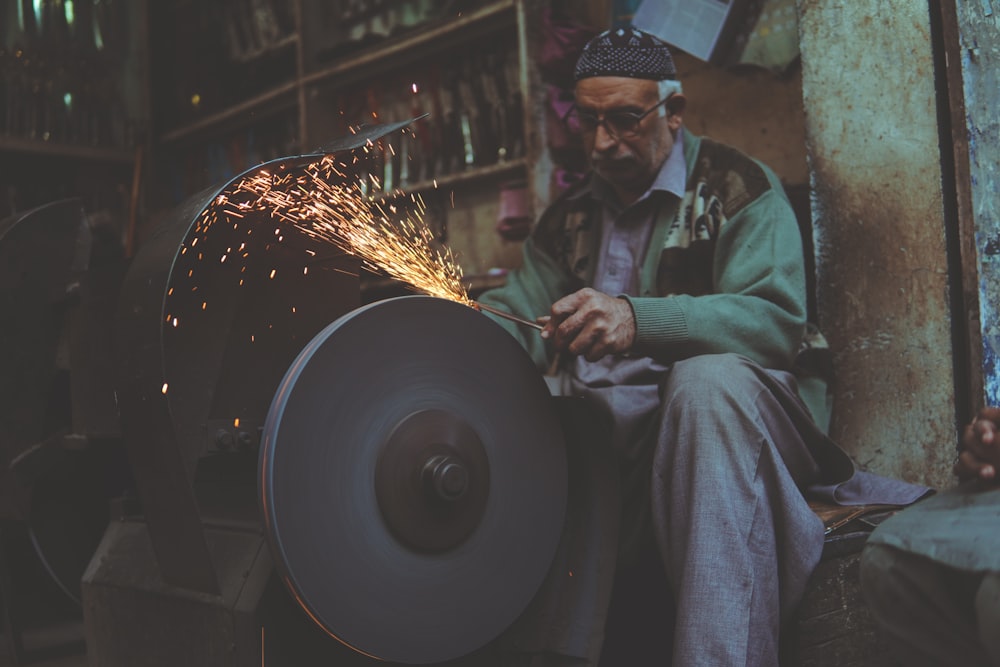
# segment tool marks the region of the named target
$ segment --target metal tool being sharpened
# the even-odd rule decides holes
[[[544,329],[543,325],[519,317],[511,314],[491,307],[478,302],[473,302],[475,308],[493,314],[502,318],[507,319],[516,323],[530,327],[540,331]]]

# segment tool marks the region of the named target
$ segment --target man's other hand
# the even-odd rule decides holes
[[[976,478],[998,484],[997,470],[1000,465],[1000,433],[998,427],[1000,423],[1000,407],[986,407],[981,409],[972,423],[965,427],[960,444],[960,452],[954,466],[954,473],[963,481]]]
[[[636,331],[634,314],[628,301],[622,298],[613,297],[590,288],[584,288],[559,300],[551,306],[551,316],[538,319],[544,326],[541,336],[554,342],[555,347],[583,357],[589,361],[596,361],[609,354],[627,353],[633,347]]]

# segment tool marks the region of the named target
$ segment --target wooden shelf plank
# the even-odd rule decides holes
[[[41,155],[83,160],[128,164],[133,161],[133,150],[124,148],[80,145],[54,142],[49,142],[18,137],[0,136],[0,152],[10,152],[26,154]]]
[[[472,27],[479,26],[488,27],[490,31],[496,31],[500,26],[496,21],[506,13],[510,13],[509,22],[514,25],[516,0],[500,0],[448,21],[438,26],[410,34],[401,38],[388,41],[367,52],[339,60],[334,65],[303,75],[303,85],[310,85],[342,78],[350,75],[357,77],[361,71],[367,75],[380,64],[389,64],[395,59],[405,57],[411,62],[415,53],[423,48],[440,49],[447,39],[456,37],[467,38]]]
[[[282,85],[189,124],[170,131],[163,134],[160,140],[164,142],[172,142],[180,139],[187,138],[247,114],[251,114],[270,102],[278,101],[283,97],[288,96],[288,107],[294,106],[295,101],[292,96],[298,89],[298,84],[295,80]]]
[[[388,192],[374,198],[382,200],[408,196],[434,190],[440,190],[482,179],[496,178],[506,174],[527,173],[527,161],[522,158],[517,159],[482,167],[474,167],[468,170],[445,175],[429,181],[425,181],[403,187],[389,193]]]
[[[234,58],[234,61],[240,63],[249,63],[264,57],[275,53],[289,46],[297,44],[300,38],[298,33],[290,33],[273,42],[267,44],[257,49],[245,52]]]

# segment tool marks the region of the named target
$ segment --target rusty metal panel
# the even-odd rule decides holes
[[[219,590],[201,530],[199,508],[191,483],[200,457],[212,452],[254,447],[277,384],[303,345],[326,324],[359,304],[357,260],[338,250],[311,250],[315,242],[293,228],[284,237],[264,211],[246,211],[231,218],[222,210],[244,180],[260,174],[298,174],[328,154],[284,157],[252,168],[226,184],[200,192],[176,208],[139,250],[126,273],[118,305],[115,344],[119,351],[117,394],[122,435],[161,570],[166,582],[211,594]],[[377,126],[328,145],[329,150],[359,147],[403,125]],[[347,178],[335,169],[329,178]]]
[[[956,389],[957,423],[965,424],[985,401],[984,386],[983,341],[981,331],[975,221],[973,205],[973,182],[970,170],[969,133],[966,122],[966,111],[963,78],[962,48],[957,15],[957,3],[953,0],[930,0],[932,24],[936,16],[940,18],[941,53],[938,58],[939,70],[945,75],[939,82],[939,101],[943,121],[942,134],[949,133],[950,153],[943,154],[946,192],[951,188],[954,245],[953,252],[960,266],[952,290],[954,296],[961,295],[954,307],[954,321],[962,326],[956,333],[956,370],[958,382]],[[987,77],[986,85],[996,86],[996,80]],[[947,106],[942,98],[946,94]]]
[[[928,4],[902,1],[802,0],[798,1],[807,146],[813,184],[813,215],[819,319],[835,355],[837,377],[831,433],[866,470],[939,486],[950,484],[955,439],[951,327],[933,60]]]

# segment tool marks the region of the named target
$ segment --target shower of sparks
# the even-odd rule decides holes
[[[307,165],[280,165],[248,174],[221,193],[202,209],[179,252],[185,259],[176,266],[163,311],[167,330],[179,330],[193,312],[207,313],[212,289],[202,298],[185,300],[184,294],[199,293],[199,285],[208,275],[213,282],[222,271],[236,271],[240,288],[246,284],[244,278],[256,272],[265,280],[281,281],[283,272],[265,256],[294,234],[331,246],[359,259],[363,268],[394,278],[413,291],[451,300],[479,310],[482,306],[469,298],[461,270],[450,249],[439,243],[423,218],[427,209],[421,197],[395,190],[380,200],[381,185],[372,188],[370,177],[356,176],[359,157],[353,153],[353,167],[340,162],[332,155],[326,155]],[[316,250],[305,249],[301,276],[311,275],[309,260],[322,261]],[[383,150],[370,141],[363,152]],[[214,229],[222,229],[223,238],[217,240]],[[257,239],[257,247],[251,258],[252,239]],[[249,335],[250,343],[256,343],[256,335]],[[274,326],[266,322],[269,332]]]
[[[359,258],[367,269],[386,274],[406,284],[416,291],[473,306],[462,280],[462,272],[450,249],[436,246],[433,233],[423,221],[425,208],[420,198],[412,197],[415,208],[409,209],[403,219],[393,219],[382,204],[370,202],[364,195],[360,185],[348,183],[329,158],[323,158],[296,175],[282,175],[261,171],[242,180],[235,191],[252,194],[253,199],[235,204],[229,201],[228,208],[237,207],[240,211],[265,210],[278,222],[289,224],[318,241],[331,244],[343,251]],[[341,179],[330,179],[325,176],[332,173]]]

